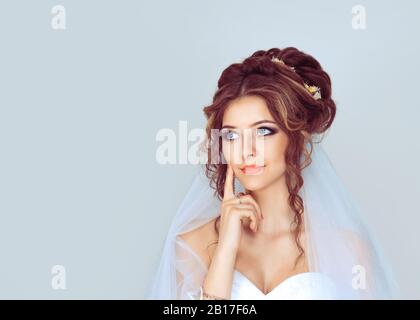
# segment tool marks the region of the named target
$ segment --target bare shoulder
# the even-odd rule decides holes
[[[186,233],[180,234],[179,237],[183,239],[191,248],[202,260],[206,265],[208,268],[211,262],[211,258],[214,252],[215,247],[215,242],[217,241],[218,237],[214,227],[216,217],[208,222],[197,228],[193,230]]]

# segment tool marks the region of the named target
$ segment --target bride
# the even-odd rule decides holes
[[[315,58],[293,47],[283,49],[273,48],[267,51],[259,50],[242,62],[230,65],[221,75],[212,104],[203,109],[207,119],[205,153],[207,158],[204,173],[200,170],[174,218],[167,236],[160,264],[146,298],[152,299],[388,299],[397,297],[398,288],[392,272],[371,232],[364,223],[357,207],[336,173],[321,145],[322,136],[331,127],[337,108],[331,97],[331,80]]]

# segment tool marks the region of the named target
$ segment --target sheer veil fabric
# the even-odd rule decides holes
[[[395,299],[399,297],[399,289],[393,272],[372,232],[363,221],[361,213],[350,194],[341,181],[322,146],[321,143],[313,143],[312,163],[301,172],[305,183],[299,192],[304,202],[304,219],[307,243],[305,252],[309,265],[309,272],[317,272],[329,278],[335,286],[336,299]],[[214,194],[214,190],[209,185],[209,181],[201,167],[174,217],[167,235],[159,265],[146,295],[146,299],[199,299],[208,267],[179,235],[195,229],[215,218],[219,215],[220,202]]]

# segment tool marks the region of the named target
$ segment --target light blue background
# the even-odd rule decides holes
[[[192,180],[195,169],[190,165],[158,165],[154,155],[159,144],[154,137],[161,128],[178,129],[178,121],[187,120],[190,129],[205,126],[202,108],[210,103],[221,71],[232,63],[241,60],[259,49],[294,46],[315,56],[333,79],[333,95],[337,104],[337,118],[325,141],[325,147],[341,177],[368,214],[366,218],[373,226],[395,268],[405,298],[420,298],[419,208],[416,202],[420,194],[419,93],[420,49],[418,38],[420,5],[415,1],[170,1],[85,1],[77,0],[43,1],[1,0],[0,8],[0,298],[73,299],[142,298],[159,261],[164,239],[172,218]],[[64,4],[67,15],[67,30],[59,31],[51,29],[51,7]],[[352,30],[352,5],[363,4],[367,11],[367,29]],[[51,269],[56,263],[66,267],[66,290],[53,290]]]

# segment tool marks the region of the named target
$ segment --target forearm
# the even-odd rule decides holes
[[[235,250],[218,246],[216,250],[211,263],[203,284],[203,299],[230,299],[231,288],[232,284],[233,271],[235,266],[236,255]]]

